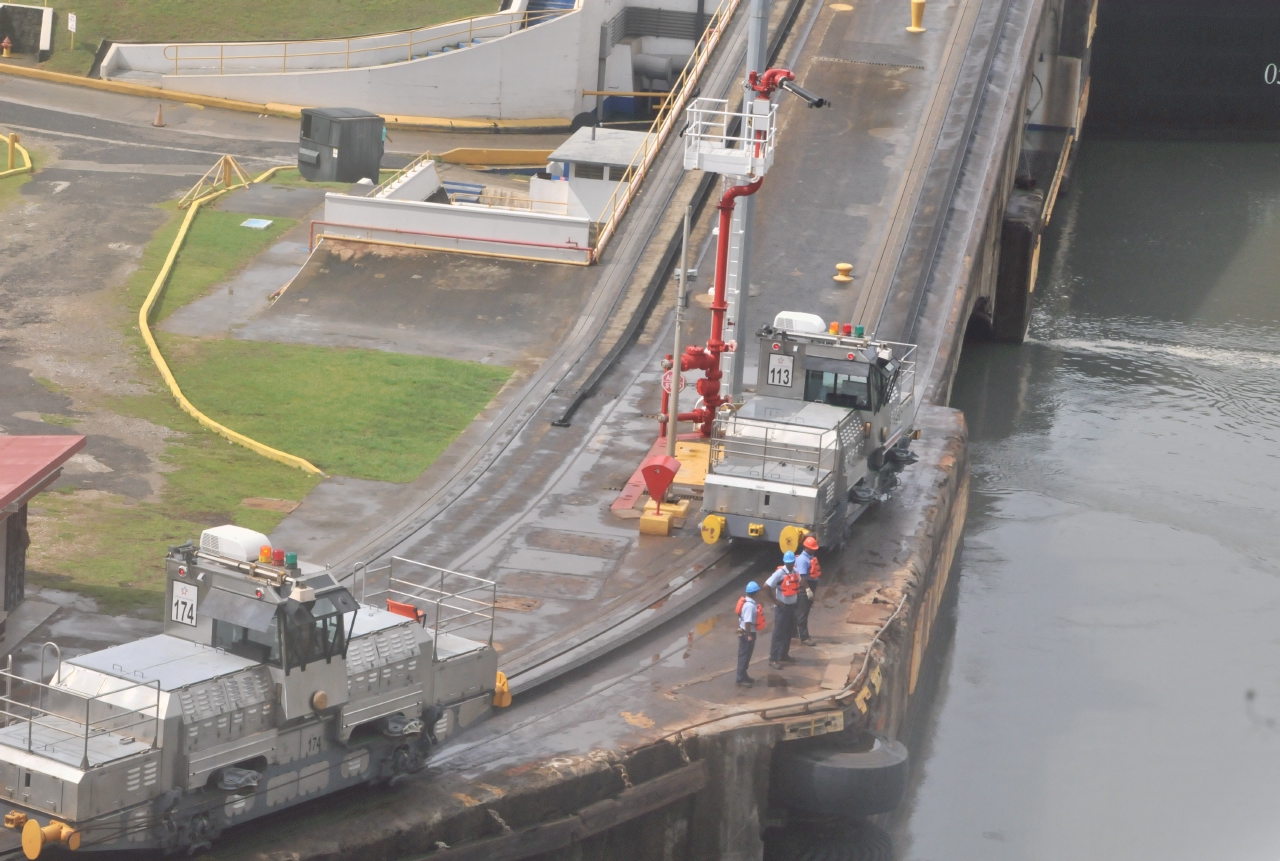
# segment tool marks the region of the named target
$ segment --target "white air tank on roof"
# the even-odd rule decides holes
[[[810,313],[791,311],[783,311],[776,315],[773,325],[774,329],[811,334],[825,334],[828,330],[827,324],[820,316]]]
[[[267,536],[253,530],[233,525],[226,525],[208,529],[202,532],[200,542],[200,549],[205,552],[242,562],[256,562],[259,558],[259,551],[262,546],[271,544]]]

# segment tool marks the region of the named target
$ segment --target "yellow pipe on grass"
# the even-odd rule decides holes
[[[140,309],[138,319],[140,331],[155,365],[181,408],[208,429],[265,457],[315,475],[325,475],[321,470],[303,458],[275,449],[228,428],[207,416],[192,404],[183,393],[161,352],[150,329],[149,322],[150,313],[165,285],[189,228],[202,204],[227,192],[220,190],[196,199],[190,206],[162,267]],[[262,181],[274,173],[276,169],[270,169],[256,181]]]

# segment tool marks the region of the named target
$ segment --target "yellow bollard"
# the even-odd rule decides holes
[[[840,285],[851,283],[853,280],[851,273],[853,266],[848,263],[836,263],[837,274],[832,279]]]
[[[912,25],[906,28],[907,32],[916,33],[923,33],[927,31],[923,26],[923,19],[925,8],[926,0],[911,0],[911,15]]]
[[[512,696],[509,689],[509,683],[507,678],[503,672],[499,671],[496,676],[495,692],[493,696],[493,706],[500,708],[511,706],[512,701]]]
[[[11,170],[15,168],[16,164],[16,147],[19,140],[18,133],[11,133],[7,136],[8,146],[7,169]]]

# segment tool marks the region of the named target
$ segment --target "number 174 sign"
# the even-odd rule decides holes
[[[171,606],[171,621],[194,627],[197,626],[196,616],[197,612],[197,587],[190,583],[174,582],[173,587]]]

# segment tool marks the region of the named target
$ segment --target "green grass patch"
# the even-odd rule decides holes
[[[160,346],[188,398],[214,419],[266,444],[309,460],[327,472],[372,480],[407,482],[417,477],[473,419],[507,380],[511,369],[476,363],[368,350],[287,345],[249,341],[192,339],[165,335]]]
[[[40,414],[42,420],[47,423],[65,427],[74,427],[81,421],[77,417],[59,414],[44,414]]]
[[[205,295],[215,286],[225,281],[248,262],[267,249],[285,232],[297,223],[294,219],[273,217],[271,226],[261,230],[240,226],[251,215],[201,208],[179,252],[178,262],[153,310],[153,325],[162,321],[179,308]],[[151,288],[186,214],[175,210],[175,214],[146,247],[135,281],[144,271],[151,277],[144,279],[141,300]]]
[[[330,189],[345,191],[352,187],[352,183],[328,182],[315,182],[304,179],[296,168],[290,168],[276,173],[267,181],[267,185],[277,185],[289,187]],[[384,181],[388,179],[395,169],[381,169],[381,180]]]
[[[158,342],[186,395],[206,414],[229,427],[272,446],[307,459],[333,474],[405,483],[420,474],[489,401],[510,375],[509,368],[376,351],[272,344],[228,339],[197,339],[156,332]],[[161,458],[169,469],[159,500],[139,501],[100,491],[43,494],[32,511],[31,583],[85,593],[107,612],[130,612],[160,617],[166,547],[196,538],[207,527],[230,522],[270,534],[285,514],[243,505],[251,497],[301,501],[320,479],[260,456],[209,431],[180,410],[154,370],[136,325],[136,314],[163,263],[185,213],[177,212],[154,235],[120,294],[127,309],[128,339],[140,364],[139,378],[154,381],[152,394],[101,401],[97,406],[177,431]],[[157,310],[159,320],[231,277],[294,223],[282,218],[264,232],[238,226],[248,215],[202,209],[196,216]],[[73,418],[53,415],[45,419],[63,423]],[[40,381],[54,392],[57,384]]]
[[[493,0],[309,0],[305,2],[264,3],[259,0],[221,0],[215,3],[193,3],[188,0],[79,0],[65,10],[77,13],[75,49],[69,51],[70,33],[59,32],[56,50],[44,68],[76,74],[86,74],[103,37],[119,41],[218,41],[333,38],[400,30],[496,12],[499,5]]]

